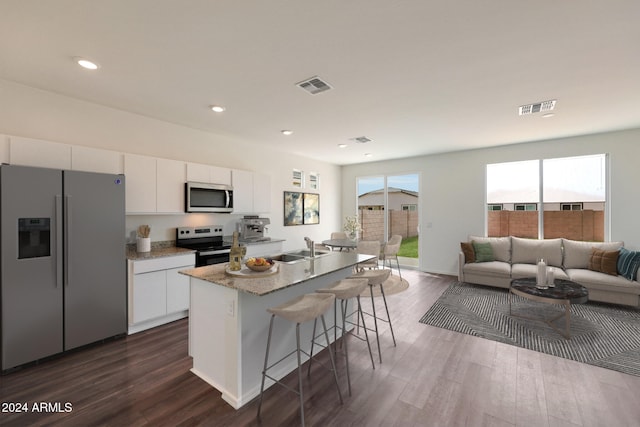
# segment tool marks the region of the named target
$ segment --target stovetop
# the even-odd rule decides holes
[[[229,249],[231,245],[223,241],[223,227],[218,225],[209,225],[211,226],[189,227],[179,227],[176,231],[176,246],[201,251],[214,250]]]

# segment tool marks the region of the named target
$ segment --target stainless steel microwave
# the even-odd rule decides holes
[[[185,212],[208,212],[229,213],[233,211],[233,187],[228,185],[220,184],[214,184],[194,182],[187,182],[185,185]]]

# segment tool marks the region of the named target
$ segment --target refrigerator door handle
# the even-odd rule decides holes
[[[71,234],[72,212],[72,200],[70,195],[65,195],[64,220],[64,241],[64,283],[67,288],[70,280],[71,270],[71,263],[69,262],[71,249]]]
[[[55,261],[54,265],[55,271],[55,287],[61,286],[63,279],[63,220],[62,199],[62,195],[55,195],[55,221],[54,219],[55,226]]]

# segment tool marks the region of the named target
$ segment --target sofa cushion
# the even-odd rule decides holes
[[[617,267],[618,273],[624,277],[629,280],[635,280],[638,270],[640,266],[640,252],[636,251],[630,251],[623,247],[620,251],[618,258]]]
[[[591,270],[617,276],[617,263],[619,251],[606,251],[594,248],[592,248],[591,256],[588,268]]]
[[[463,268],[465,273],[465,274],[480,275],[486,277],[496,277],[500,278],[504,277],[509,278],[510,276],[511,268],[510,264],[504,262],[498,261],[490,261],[492,262],[473,263],[465,264]]]
[[[532,264],[537,264],[538,258],[543,258],[546,264],[558,267],[562,267],[562,239],[531,239],[512,237],[512,255],[511,259],[513,264],[519,263]]]
[[[513,279],[517,279],[529,277],[536,277],[537,273],[537,265],[535,264],[523,263],[525,264],[512,264],[511,277]],[[568,275],[559,267],[551,267],[553,270],[555,279],[569,279]]]
[[[596,289],[604,291],[628,293],[640,295],[640,284],[637,282],[628,280],[622,276],[615,276],[586,269],[570,269],[565,271],[570,279],[590,289]]]
[[[614,251],[618,250],[623,246],[623,242],[590,242],[576,241],[562,238],[564,254],[563,268],[568,269],[588,269],[589,263],[591,256],[591,249],[594,248],[609,251]]]
[[[492,247],[495,259],[497,261],[511,262],[511,237],[492,237],[470,236],[468,241],[474,241],[480,243],[490,243]]]
[[[465,263],[471,263],[475,262],[475,254],[474,249],[472,243],[468,242],[461,242],[461,251],[463,252],[465,260]]]
[[[472,243],[474,251],[475,257],[475,263],[488,262],[495,261],[495,259],[492,247],[490,243],[481,243],[474,241]]]

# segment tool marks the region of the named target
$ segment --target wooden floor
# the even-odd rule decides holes
[[[365,345],[350,338],[353,396],[347,396],[343,358],[337,362],[345,403],[340,406],[331,376],[318,364],[313,364],[312,383],[305,386],[305,408],[307,425],[332,426],[640,426],[640,378],[421,324],[418,320],[454,278],[404,270],[411,285],[408,290],[388,298],[398,345],[393,347],[388,329],[381,336],[383,362],[372,371]],[[0,377],[0,426],[52,425],[57,426],[236,426],[251,425],[276,426],[299,424],[298,402],[295,396],[280,387],[273,386],[266,392],[261,423],[256,419],[256,401],[235,412],[216,391],[188,371],[192,363],[187,355],[187,321],[183,320],[64,356]],[[29,405],[27,413],[6,412],[11,402]],[[33,412],[33,404],[49,403],[48,412]],[[293,387],[296,383],[296,375],[285,378]]]

